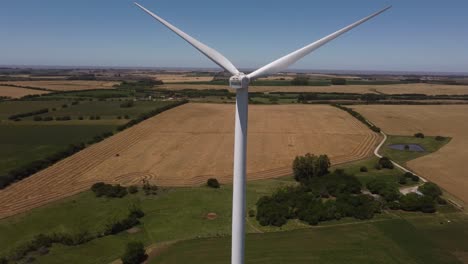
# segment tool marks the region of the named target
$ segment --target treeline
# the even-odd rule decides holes
[[[80,151],[86,147],[101,141],[113,135],[113,132],[107,132],[96,136],[88,142],[70,145],[67,149],[63,150],[41,160],[38,160],[28,164],[18,169],[15,169],[9,172],[5,175],[0,175],[0,189],[3,189],[15,182],[19,181],[32,175],[37,172],[46,168],[61,160],[66,158]],[[186,103],[189,101],[181,101],[160,108],[141,115],[137,118],[132,120],[126,124],[118,127],[117,130],[122,131],[147,119],[158,114]]]
[[[348,108],[338,104],[333,104],[331,105],[347,112],[360,121],[367,126],[372,130],[377,133],[381,133],[381,129],[373,124],[372,124],[363,116],[359,113],[350,108]]]
[[[49,112],[49,109],[47,108],[43,108],[45,109],[42,109],[35,111],[23,113],[12,115],[8,117],[9,120],[13,120],[18,121],[22,118],[47,113]]]
[[[118,131],[122,131],[139,123],[147,119],[157,115],[163,112],[179,106],[188,103],[188,100],[184,100],[182,101],[176,102],[172,104],[159,108],[143,114],[123,125],[119,126],[117,129]]]
[[[67,246],[77,246],[105,236],[114,235],[140,224],[139,219],[145,215],[143,211],[138,206],[133,205],[130,206],[128,214],[126,218],[118,220],[113,219],[108,222],[102,231],[99,231],[94,234],[86,230],[80,231],[76,233],[55,232],[50,234],[38,234],[33,239],[18,246],[12,250],[8,256],[0,259],[0,263],[30,263],[35,260],[27,256],[34,252],[39,255],[44,255],[49,253],[49,248],[54,244],[59,244]]]
[[[127,188],[124,187],[119,184],[114,185],[108,184],[101,182],[99,182],[92,185],[91,189],[97,197],[119,198],[121,198],[127,195],[128,193]]]
[[[18,88],[22,88],[34,90],[47,91],[52,92],[55,90],[51,90],[46,88],[35,87],[27,86],[17,85],[5,83],[1,83],[0,85],[2,86],[6,86]]]

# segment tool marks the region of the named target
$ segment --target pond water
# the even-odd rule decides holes
[[[389,148],[397,150],[404,150],[416,152],[424,152],[425,150],[421,145],[417,144],[393,144],[388,146]],[[405,149],[405,146],[408,146],[409,148],[410,149]]]

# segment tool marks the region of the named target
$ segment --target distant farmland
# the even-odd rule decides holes
[[[51,81],[20,81],[0,82],[9,85],[14,85],[28,87],[32,87],[46,89],[56,91],[74,91],[79,90],[102,89],[113,89],[114,85],[120,82],[102,81],[95,81],[73,80],[55,80]]]
[[[467,160],[468,152],[468,106],[464,105],[452,106],[443,105],[437,106],[392,106],[375,105],[371,106],[357,106],[352,107],[383,129],[386,133],[394,135],[412,135],[419,132],[433,136],[447,136],[452,137],[452,140],[438,151],[429,155],[408,162],[409,167],[430,180],[436,183],[468,204],[468,176],[467,178],[468,164]]]
[[[234,106],[217,104],[187,104],[165,112],[86,149],[20,182],[0,191],[0,217],[6,217],[88,189],[95,182],[102,181],[127,185],[141,183],[142,179],[164,186],[190,186],[203,184],[207,178],[216,177],[222,182],[231,182],[232,176]],[[348,114],[331,106],[319,105],[283,105],[279,106],[252,106],[249,121],[248,176],[249,180],[278,177],[290,174],[292,160],[296,155],[308,153],[328,154],[334,164],[357,160],[370,156],[380,137]]]
[[[20,98],[27,95],[32,95],[45,94],[50,92],[45,91],[29,89],[25,88],[21,88],[8,86],[4,86],[0,85],[0,97]]]
[[[370,85],[343,85],[321,86],[251,86],[249,90],[251,92],[306,92],[329,93],[355,93],[359,94],[372,93],[395,94],[415,94],[438,95],[468,95],[468,85],[462,85],[414,84],[398,84],[376,85],[368,84]],[[177,90],[184,89],[228,89],[228,85],[186,84],[168,84],[163,86],[164,88]]]

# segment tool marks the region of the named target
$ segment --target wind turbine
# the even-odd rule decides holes
[[[230,87],[236,90],[235,142],[234,151],[233,190],[232,221],[232,239],[231,264],[244,264],[245,215],[246,165],[247,137],[248,111],[248,89],[250,81],[257,78],[274,74],[284,70],[308,54],[345,33],[391,8],[390,6],[360,20],[340,30],[274,61],[249,74],[245,74],[241,72],[225,57],[217,51],[195,39],[147,9],[139,4],[135,3],[140,8],[186,41],[219,66],[232,74],[229,81]]]

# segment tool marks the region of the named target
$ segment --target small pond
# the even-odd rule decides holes
[[[424,152],[425,150],[421,145],[417,144],[393,144],[388,146],[389,148],[397,150],[402,150],[417,152]],[[405,146],[407,146],[410,148],[405,148]]]

